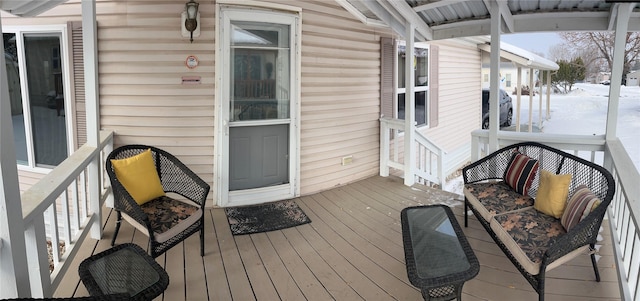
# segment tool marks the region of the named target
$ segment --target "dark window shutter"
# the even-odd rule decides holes
[[[429,118],[428,122],[430,128],[436,127],[438,125],[439,91],[439,78],[438,80],[439,72],[439,47],[436,45],[430,45],[429,74]]]
[[[393,79],[395,70],[394,67],[394,40],[390,38],[381,38],[381,72],[380,95],[380,104],[381,102],[380,110],[381,116],[385,117],[394,118],[394,88]]]

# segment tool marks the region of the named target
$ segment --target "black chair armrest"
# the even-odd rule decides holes
[[[198,204],[202,208],[204,207],[210,188],[208,184],[192,171],[184,164],[175,157],[158,148],[153,150],[158,153],[157,160],[159,160],[159,164],[157,164],[159,176],[164,190],[166,192],[173,192],[179,194],[188,199]]]

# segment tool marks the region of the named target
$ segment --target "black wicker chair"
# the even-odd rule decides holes
[[[536,291],[540,301],[544,300],[545,280],[545,274],[549,266],[578,249],[588,247],[592,250],[590,255],[595,275],[596,281],[600,281],[594,249],[600,227],[607,209],[613,197],[615,190],[615,183],[611,174],[603,167],[552,147],[534,142],[524,142],[511,145],[498,150],[462,169],[465,186],[469,184],[501,180],[509,164],[511,156],[517,151],[540,162],[540,169],[555,171],[559,174],[573,174],[569,189],[570,196],[579,184],[586,184],[591,191],[601,200],[601,204],[568,232],[551,240],[543,256],[539,271],[535,274],[528,273],[492,229],[489,220],[485,220],[479,210],[472,205],[465,193],[465,227],[467,226],[468,210],[470,209],[497,244]],[[532,197],[536,196],[540,177],[536,177],[528,194]]]
[[[201,256],[204,256],[204,208],[210,186],[174,156],[163,150],[152,146],[140,145],[125,145],[112,151],[106,159],[106,169],[111,181],[114,198],[114,207],[117,212],[117,221],[114,235],[111,243],[112,247],[115,243],[122,217],[139,230],[149,236],[149,253],[154,258],[158,256],[196,232],[200,231]],[[141,153],[150,149],[161,184],[165,193],[175,193],[175,197],[168,195],[154,199],[142,205],[138,205],[116,176],[111,160],[124,159]],[[177,206],[195,206],[198,210],[189,210],[190,214],[185,219],[185,214],[178,215],[170,208]],[[165,221],[174,218],[167,218],[166,214],[174,214],[179,222],[168,229]],[[145,212],[153,212],[156,214],[149,214]]]

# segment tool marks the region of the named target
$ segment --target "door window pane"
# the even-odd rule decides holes
[[[13,128],[14,141],[17,161],[20,164],[27,165],[28,163],[26,137],[24,119],[24,114],[22,102],[21,85],[19,71],[17,46],[16,45],[16,34],[12,33],[4,33],[3,36],[5,58],[5,62],[7,77],[9,92],[9,99],[10,103]]]
[[[24,35],[24,48],[29,105],[31,117],[31,127],[35,160],[35,165],[45,167],[58,166],[67,156],[67,143],[64,108],[64,100],[61,61],[59,54],[60,44],[60,38],[56,35]]]
[[[290,88],[290,70],[289,25],[284,25],[256,22],[238,22],[232,22],[231,61],[231,78],[232,78],[230,103],[230,121],[264,120],[269,119],[284,119],[289,118]]]

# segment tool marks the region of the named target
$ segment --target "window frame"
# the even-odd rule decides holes
[[[27,153],[27,160],[26,164],[16,163],[18,170],[47,174],[57,166],[52,166],[40,165],[36,163],[34,143],[34,133],[32,127],[32,115],[29,96],[28,90],[27,75],[25,72],[27,69],[24,53],[24,38],[30,36],[36,35],[41,36],[55,36],[59,38],[60,44],[57,58],[60,64],[59,68],[62,73],[63,88],[64,94],[64,109],[66,138],[65,145],[67,150],[67,154],[72,154],[74,142],[73,119],[71,105],[71,80],[70,65],[71,61],[69,45],[68,28],[66,24],[58,25],[13,26],[2,26],[2,34],[9,33],[16,35],[16,47],[17,47],[22,107],[24,116],[24,124]]]
[[[427,55],[427,85],[417,87],[414,81],[414,93],[424,92],[425,96],[425,110],[424,108],[425,123],[419,123],[416,119],[416,127],[421,128],[430,126],[430,87],[432,75],[431,72],[431,49],[428,44],[420,43],[415,43],[414,48],[426,49]],[[399,73],[400,71],[400,66],[398,58],[399,54],[399,46],[405,46],[407,42],[400,40],[396,40],[394,47],[394,57],[393,55],[395,69],[394,74],[394,118],[399,119],[399,97],[402,93],[406,95],[406,87],[400,88],[400,84],[399,80],[401,77]],[[414,107],[414,115],[416,111]],[[414,103],[415,106],[418,103]]]

